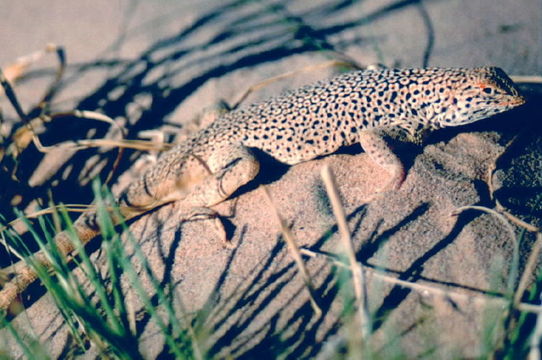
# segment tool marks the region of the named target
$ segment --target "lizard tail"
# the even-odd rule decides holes
[[[29,287],[32,283],[38,279],[38,275],[34,268],[24,261],[21,261],[11,266],[7,272],[14,275],[9,280],[9,281],[2,285],[0,291],[0,310],[7,310],[19,295]],[[89,219],[96,216],[92,213],[87,213],[79,217],[74,224],[75,232],[84,246],[87,243],[99,234],[98,227],[87,225]],[[71,240],[69,235],[66,231],[62,231],[55,236],[54,240],[59,254],[66,258],[74,252],[75,248],[74,244]],[[32,255],[33,262],[43,267],[44,270],[48,271],[52,269],[53,265],[49,257],[42,250]]]

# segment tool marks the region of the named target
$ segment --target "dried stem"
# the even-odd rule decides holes
[[[362,267],[357,261],[355,251],[343,206],[339,196],[335,179],[328,165],[324,165],[321,171],[321,176],[326,187],[327,193],[329,197],[338,226],[342,245],[348,259],[351,271],[355,297],[361,324],[362,332],[362,337],[365,338],[370,334],[370,323],[368,314],[366,290],[366,286]]]
[[[300,250],[296,244],[295,239],[291,231],[282,217],[279,213],[277,208],[273,202],[267,187],[262,185],[271,207],[280,226],[284,238],[288,246],[289,251],[297,266],[309,293],[311,306],[318,317],[322,316],[322,311],[316,300],[315,290],[312,281],[301,256]]]

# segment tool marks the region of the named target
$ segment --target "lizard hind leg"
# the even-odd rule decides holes
[[[208,219],[212,221],[212,226],[220,239],[228,246],[230,245],[223,224],[218,215],[211,207],[225,200],[239,188],[254,179],[259,171],[259,163],[250,150],[242,145],[229,144],[215,149],[204,164],[201,163],[205,160],[200,159],[200,165],[206,167],[208,175],[196,184],[194,183],[179,202],[182,220],[204,220]]]
[[[207,161],[207,165],[211,174],[198,184],[192,188],[188,195],[182,201],[193,206],[212,206],[225,200],[239,188],[255,178],[259,171],[259,163],[252,153],[250,149],[241,145],[235,145],[231,144],[214,151],[209,157]]]

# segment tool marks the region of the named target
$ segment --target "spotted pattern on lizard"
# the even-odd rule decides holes
[[[501,69],[491,67],[469,69],[459,68],[400,69],[359,71],[340,75],[328,81],[305,87],[255,105],[228,113],[204,129],[166,153],[119,197],[120,210],[127,220],[166,203],[178,201],[186,219],[195,214],[209,214],[208,207],[227,199],[233,192],[256,176],[260,165],[252,150],[256,148],[285,163],[292,165],[334,152],[342,146],[360,143],[371,159],[390,173],[390,179],[385,189],[399,188],[406,174],[400,159],[387,144],[386,138],[398,132],[415,141],[423,131],[468,124],[514,108],[526,102],[510,79]],[[0,309],[5,308],[36,278],[36,274],[22,263],[12,268],[15,277],[0,290]],[[84,244],[100,233],[94,212],[82,214],[75,224],[75,229]],[[73,251],[73,246],[66,232],[61,232],[55,238],[58,247],[65,255]],[[37,253],[37,260],[47,266],[47,257]]]
[[[231,132],[230,136],[238,136],[245,146],[259,148],[285,163],[294,164],[336,151],[339,147],[359,142],[359,133],[364,130],[394,126],[402,128],[412,133],[424,129],[435,129],[446,126],[454,126],[476,121],[511,108],[519,94],[506,75],[500,70],[493,68],[469,69],[400,69],[354,72],[341,75],[327,82],[305,87],[293,92],[227,115],[211,129],[221,134]],[[510,106],[503,106],[502,97],[511,97]],[[223,126],[229,131],[222,131]]]
[[[292,165],[334,152],[341,146],[360,143],[373,160],[392,174],[388,188],[397,188],[404,178],[405,172],[400,160],[391,150],[384,139],[389,134],[400,130],[415,138],[424,131],[470,123],[516,107],[524,102],[514,84],[501,69],[490,67],[470,69],[444,69],[440,68],[376,70],[353,72],[337,76],[329,81],[302,88],[273,99],[226,114],[208,127],[168,153],[133,186],[127,191],[125,205],[142,206],[152,203],[152,198],[141,197],[141,188],[149,189],[148,194],[156,200],[172,197],[171,200],[183,199],[183,193],[194,193],[187,184],[198,184],[194,180],[207,177],[210,171],[216,175],[227,168],[234,169],[237,163],[227,164],[235,159],[250,161],[246,175],[248,182],[257,172],[257,160],[251,155],[251,148],[258,148],[280,161]],[[225,196],[218,196],[216,201],[201,201],[196,206],[208,206],[223,200],[244,183],[240,178],[231,191],[225,191]],[[179,186],[179,179],[189,178]]]

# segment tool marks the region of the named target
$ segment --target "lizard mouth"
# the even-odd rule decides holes
[[[509,106],[516,107],[522,105],[526,103],[526,99],[522,96],[515,96],[511,99],[509,99],[501,102],[500,105],[503,106]]]

